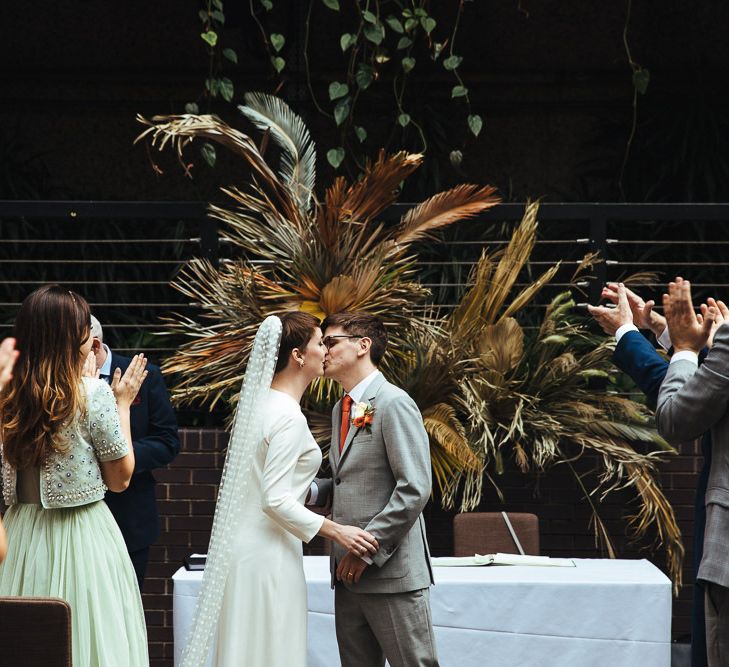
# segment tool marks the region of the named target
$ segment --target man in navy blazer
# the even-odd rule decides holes
[[[645,394],[650,407],[655,408],[660,387],[668,368],[668,361],[662,357],[637,327],[651,330],[660,344],[667,349],[671,347],[665,318],[652,311],[654,301],[646,302],[630,290],[621,285],[610,283],[600,295],[615,304],[615,308],[587,306],[590,312],[607,335],[616,335],[616,347],[612,359],[616,366],[628,375]],[[705,498],[711,459],[711,439],[708,431],[703,437],[701,443],[704,463],[699,475],[696,492],[694,511],[693,569],[695,581],[702,556],[706,518]],[[704,589],[695,583],[692,607],[691,667],[706,667],[707,662],[704,598]]]
[[[120,493],[107,491],[105,500],[120,528],[136,573],[141,591],[146,571],[150,546],[159,538],[161,530],[155,492],[156,479],[151,471],[169,464],[179,452],[180,448],[176,418],[159,367],[147,364],[148,375],[130,409],[131,431],[135,456],[135,469],[128,488]],[[114,353],[103,342],[103,330],[97,319],[92,316],[92,327],[93,349],[101,378],[110,382],[117,367],[123,374],[132,359]]]

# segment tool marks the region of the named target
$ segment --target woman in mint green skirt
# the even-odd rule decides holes
[[[136,578],[121,534],[103,499],[106,490],[121,491],[127,487],[135,465],[129,422],[129,408],[146,374],[144,357],[137,355],[123,377],[116,376],[112,388],[96,377],[82,377],[82,370],[91,348],[89,305],[82,297],[57,285],[45,285],[26,297],[15,322],[15,339],[20,354],[11,379],[0,393],[0,440],[2,444],[2,478],[4,502],[9,506],[4,518],[8,544],[7,557],[0,567],[0,596],[50,596],[63,598],[71,605],[73,667],[135,667],[149,665],[144,615]]]

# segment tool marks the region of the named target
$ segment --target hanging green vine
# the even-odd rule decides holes
[[[222,0],[203,0],[203,6],[198,13],[201,24],[201,30],[200,37],[206,45],[208,60],[208,72],[204,84],[204,88],[196,101],[188,102],[185,106],[185,112],[189,114],[198,114],[202,104],[206,112],[210,113],[213,100],[219,97],[229,103],[233,101],[234,93],[234,85],[230,78],[222,75],[224,60],[237,66],[238,60],[237,53],[231,48],[222,46],[220,36],[225,21],[224,6]],[[201,144],[200,153],[208,165],[214,166],[216,159],[215,147],[208,141]]]
[[[432,13],[430,0],[351,0],[344,9],[338,0],[307,0],[302,50],[306,86],[314,107],[334,124],[339,141],[325,152],[327,160],[334,169],[341,169],[348,159],[350,171],[361,171],[368,156],[374,152],[366,145],[371,129],[360,111],[375,92],[380,96],[385,86],[391,86],[393,130],[385,147],[390,150],[401,147],[406,133],[413,130],[418,151],[428,152],[429,142],[423,120],[407,95],[415,72],[424,76],[435,68],[442,68],[454,78],[449,96],[463,113],[463,130],[458,145],[452,147],[449,157],[454,166],[459,166],[469,138],[478,137],[483,127],[483,117],[473,112],[468,88],[461,74],[463,59],[455,45],[464,9],[464,0],[453,0],[439,5],[439,16],[450,13],[450,23],[440,25]],[[211,101],[218,97],[232,103],[235,91],[232,81],[222,75],[224,61],[237,63],[237,53],[221,45],[221,31],[225,22],[222,0],[203,0],[204,7],[199,13],[202,29],[200,36],[206,44],[209,60],[208,75],[201,96],[209,111]],[[316,11],[338,13],[345,30],[335,38],[344,59],[341,75],[327,84],[325,91],[315,92],[310,65],[313,18]],[[288,73],[289,66],[283,54],[287,38],[279,32],[267,29],[268,15],[274,8],[274,0],[249,0],[250,17],[257,27],[270,64],[271,75],[280,85]],[[211,165],[216,161],[213,145],[205,144],[202,148],[203,157]],[[201,105],[200,100],[186,104],[187,113],[196,113]]]

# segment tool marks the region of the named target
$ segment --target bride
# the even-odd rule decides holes
[[[306,667],[307,655],[307,613],[306,586],[303,569],[302,543],[320,534],[358,555],[375,553],[379,546],[372,535],[358,527],[340,525],[308,510],[303,503],[323,456],[309,430],[299,404],[304,391],[315,378],[323,375],[324,347],[318,319],[301,311],[268,317],[258,329],[241,390],[218,497],[205,572],[190,637],[183,652],[182,667],[201,667],[206,663],[211,639],[215,636],[214,665],[220,667],[251,665],[270,667]]]

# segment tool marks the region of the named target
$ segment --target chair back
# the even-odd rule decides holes
[[[71,609],[67,601],[57,598],[31,597],[0,597],[0,652],[3,664],[27,667],[72,667]]]
[[[498,553],[518,554],[519,550],[501,513],[502,512],[473,512],[457,514],[454,518],[453,524],[454,532],[454,556],[458,557]],[[507,516],[526,555],[539,555],[540,551],[538,518],[535,514],[507,512]]]

